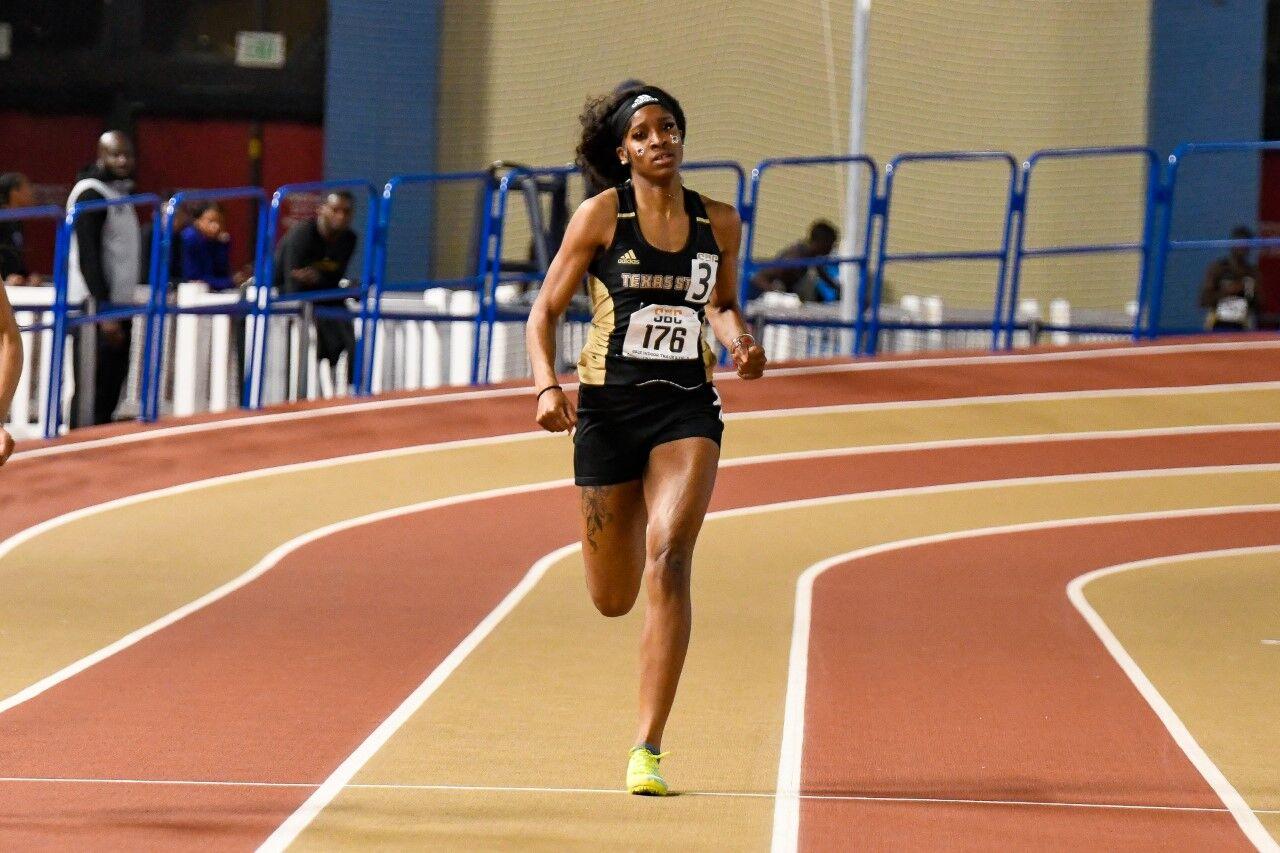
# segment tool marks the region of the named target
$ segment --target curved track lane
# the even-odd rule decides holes
[[[575,535],[571,519],[561,509],[572,497],[567,488],[548,494],[530,493],[453,506],[344,531],[296,551],[256,582],[0,717],[0,739],[7,745],[4,775],[12,777],[290,782],[319,783],[505,593],[535,557]],[[734,499],[788,499],[840,492],[854,476],[871,489],[911,483],[925,484],[965,467],[958,449],[908,454],[914,464],[903,466],[900,454],[726,468],[716,509],[732,508]],[[1096,454],[1096,459],[1133,460],[1146,444],[1154,468],[1190,456],[1208,464],[1243,461],[1253,444],[1242,435],[1223,441],[1169,447],[1146,440],[1122,440],[1113,452]],[[981,460],[986,476],[1025,476],[1081,467],[1078,446],[1055,442],[1048,453],[1021,457],[1006,452]],[[264,817],[256,831],[270,830],[283,816],[278,808],[291,799],[296,807],[308,789],[251,788],[235,792],[239,802]],[[106,802],[86,802],[84,789],[61,783],[10,783],[44,787],[32,827],[48,819],[51,788],[74,798],[64,816],[107,809],[120,792],[110,787],[100,793]],[[154,786],[136,792],[159,814],[176,815],[209,790]],[[93,843],[154,844],[159,827],[134,829],[116,838],[93,837]],[[507,537],[501,560],[476,561],[475,540]],[[218,841],[243,846],[246,821],[239,821],[225,835],[193,839],[199,847]],[[420,562],[420,572],[403,571],[411,562]],[[771,494],[767,482],[787,483]],[[175,654],[185,667],[173,671]],[[214,788],[215,800],[229,795]]]
[[[8,593],[0,601],[0,620],[22,641],[0,646],[0,698],[0,711],[102,654],[171,618],[176,609],[223,594],[244,581],[246,571],[291,537],[356,516],[489,489],[543,482],[569,476],[565,438],[528,434],[410,447],[231,476],[124,499],[47,522],[0,544],[0,575]],[[851,407],[816,413],[805,410],[745,414],[729,423],[726,456],[737,457],[891,444],[904,451],[903,442],[1016,437],[1047,430],[1061,437],[1074,432],[1214,424],[1235,420],[1254,427],[1280,410],[1280,390],[1227,387],[1139,394],[1068,392],[1066,400],[1042,395],[1026,401],[1006,396],[983,402],[946,401],[930,405],[928,417],[919,417],[916,401]]]
[[[814,582],[802,782],[803,799],[799,845],[806,850],[882,849],[988,849],[1014,846],[1149,849],[1153,839],[1180,849],[1251,849],[1233,818],[1066,597],[1067,583],[1081,574],[1116,563],[1225,547],[1275,544],[1280,540],[1280,508],[1274,511],[1111,522],[1012,533],[958,536],[950,541],[892,549],[833,565]],[[1044,803],[1146,806],[1134,809],[1054,807]]]

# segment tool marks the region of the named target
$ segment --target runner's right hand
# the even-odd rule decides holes
[[[577,423],[576,411],[562,389],[554,388],[542,394],[538,401],[536,420],[539,425],[544,429],[551,432],[562,432],[571,430]]]

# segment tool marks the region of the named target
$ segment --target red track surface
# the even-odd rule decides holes
[[[830,568],[814,584],[802,790],[813,794],[1224,808],[1220,801],[1066,597],[1067,582],[1094,569],[1158,556],[1280,542],[1280,512],[1132,521],[974,537],[889,551]],[[1169,850],[1252,849],[1228,813],[1049,808],[1022,805],[922,804],[804,799],[801,808],[802,850],[1023,848],[1149,850],[1156,838]]]

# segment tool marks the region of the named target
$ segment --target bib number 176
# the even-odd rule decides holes
[[[677,327],[646,325],[644,335],[643,348],[653,350],[663,351],[663,342],[667,343],[666,350],[674,354],[683,353],[687,332],[683,327]]]
[[[631,358],[657,360],[693,359],[699,356],[698,342],[701,331],[700,321],[694,309],[687,306],[649,305],[638,310],[630,317],[623,347],[623,356]]]

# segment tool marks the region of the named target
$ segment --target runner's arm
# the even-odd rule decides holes
[[[612,239],[617,206],[616,193],[606,192],[587,200],[576,211],[567,228],[564,239],[551,264],[530,314],[526,328],[526,344],[533,374],[535,388],[541,391],[557,384],[556,368],[556,329],[595,254]],[[537,421],[544,428],[554,432],[570,430],[576,422],[576,413],[561,390],[554,388],[539,395],[537,406]]]
[[[745,379],[760,378],[767,360],[763,350],[746,329],[737,296],[738,258],[741,236],[741,223],[738,213],[731,205],[707,199],[705,203],[721,255],[715,287],[706,308],[706,316],[718,340],[729,350],[739,375]]]
[[[19,380],[23,358],[21,338],[15,317],[4,287],[0,285],[0,415],[7,415]],[[13,440],[4,429],[0,426],[0,465],[4,464],[13,449]]]

